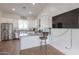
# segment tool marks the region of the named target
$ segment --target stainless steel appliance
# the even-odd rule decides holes
[[[2,23],[1,26],[1,40],[3,41],[4,40],[8,40],[13,39],[13,24],[11,23]]]

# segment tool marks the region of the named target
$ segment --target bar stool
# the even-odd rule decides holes
[[[42,36],[40,38],[41,42],[40,40],[40,50],[44,45],[42,44],[45,44],[45,49],[47,49],[47,41],[46,43],[47,40],[48,32],[42,32]]]

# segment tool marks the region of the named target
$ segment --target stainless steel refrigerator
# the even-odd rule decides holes
[[[2,41],[9,40],[13,39],[13,24],[11,23],[2,23],[1,26],[1,39]]]

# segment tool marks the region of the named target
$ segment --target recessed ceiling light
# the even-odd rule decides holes
[[[29,14],[32,14],[32,11],[29,11]]]
[[[12,8],[12,11],[15,11],[15,8]]]
[[[35,3],[32,3],[32,5],[35,5]]]

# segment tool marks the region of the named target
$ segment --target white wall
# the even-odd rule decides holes
[[[79,36],[78,35],[79,35],[79,29],[53,29],[51,31],[52,34],[51,34],[50,45],[54,46],[56,48],[62,52],[66,54],[69,54],[69,55],[71,54],[71,55],[76,55],[79,54],[79,47],[78,46],[79,45]],[[71,30],[72,30],[72,37],[71,37]],[[64,33],[63,35],[60,34]],[[71,43],[72,43],[72,46],[71,46]],[[72,41],[71,38],[72,38]],[[65,33],[64,32],[65,32]],[[60,36],[59,35],[60,35]]]
[[[53,29],[52,28],[51,33],[50,45],[54,46],[54,47],[63,52],[67,54],[69,52],[66,51],[66,47],[69,48],[71,47],[70,42],[71,36],[70,29]],[[63,35],[63,33],[64,33],[64,34]]]

